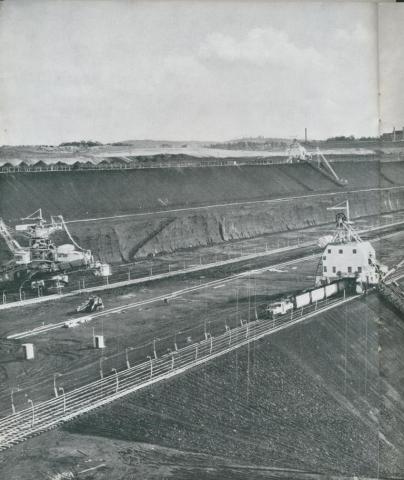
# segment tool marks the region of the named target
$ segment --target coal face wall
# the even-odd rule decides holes
[[[391,212],[404,208],[404,189],[389,191],[367,191],[350,194],[339,193],[328,196],[291,200],[287,202],[249,204],[191,211],[157,214],[146,217],[132,217],[99,222],[75,223],[70,225],[71,231],[80,244],[97,252],[109,262],[128,261],[154,254],[159,254],[187,248],[217,244],[224,242],[308,227],[333,222],[334,214],[326,209],[348,198],[351,203],[351,214],[353,218]]]
[[[151,211],[198,205],[246,200],[265,199],[312,192],[345,190],[336,185],[324,175],[303,163],[267,166],[247,166],[153,169],[114,171],[83,171],[0,174],[0,216],[9,221],[16,221],[41,207],[46,215],[62,214],[68,219],[73,219]],[[334,164],[334,168],[341,177],[348,179],[347,189],[385,185],[404,184],[404,162],[383,163],[356,160],[351,162],[339,162]]]
[[[397,186],[404,185],[404,162],[383,163],[355,160],[351,162],[334,163],[334,167],[338,174],[349,181],[347,187],[339,187],[324,175],[304,163],[284,165],[154,169],[115,171],[59,172],[6,174],[0,175],[0,216],[12,224],[40,207],[46,216],[61,214],[68,220],[152,212],[158,213],[111,219],[94,222],[78,222],[69,224],[72,233],[82,246],[90,249],[109,262],[126,261],[149,255],[274,233],[330,222],[333,218],[326,208],[347,198],[351,200],[353,216],[375,215],[404,208],[403,192]],[[283,197],[285,202],[239,204],[243,202],[254,202]],[[236,204],[190,210],[183,210],[191,207],[202,207],[236,202]],[[333,195],[315,197],[315,194],[333,191]],[[305,196],[305,198],[293,200],[290,196]],[[356,189],[366,190],[358,193],[347,193]],[[383,191],[373,190],[380,187],[391,188]]]

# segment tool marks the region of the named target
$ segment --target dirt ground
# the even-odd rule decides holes
[[[167,304],[161,300],[141,307],[123,309],[120,313],[106,315],[74,329],[59,328],[44,334],[16,341],[5,340],[6,333],[29,329],[42,323],[54,323],[73,318],[75,306],[86,297],[69,297],[57,302],[46,303],[26,308],[1,312],[0,370],[2,385],[0,396],[0,411],[3,416],[10,413],[10,390],[15,388],[14,402],[17,409],[26,408],[26,394],[35,401],[48,399],[53,393],[53,375],[58,374],[57,384],[68,390],[97,379],[101,368],[106,376],[114,368],[121,369],[126,367],[126,356],[132,365],[143,361],[152,354],[154,345],[159,356],[177,344],[179,348],[188,342],[201,339],[206,331],[214,335],[225,331],[225,325],[236,326],[242,319],[255,318],[255,310],[275,297],[313,286],[318,260],[313,259],[271,271],[195,291],[171,300]],[[185,287],[194,286],[234,273],[233,266],[223,269],[205,272],[101,293],[107,308],[126,305],[169,293]],[[399,260],[399,246],[404,233],[375,243],[379,258],[391,265]],[[287,260],[289,256],[279,255],[237,267],[244,269]],[[32,361],[24,361],[21,343],[34,342],[37,357]],[[107,349],[97,351],[93,347],[93,334],[104,334]]]
[[[330,311],[296,327],[265,338],[178,377],[153,386],[107,406],[66,425],[63,429],[45,433],[3,453],[0,470],[3,479],[44,479],[71,478],[101,480],[118,479],[196,479],[281,478],[295,479],[346,478],[402,478],[404,471],[401,398],[404,392],[403,374],[404,358],[400,352],[404,333],[403,321],[373,293],[347,305],[341,311]]]
[[[53,431],[32,439],[0,455],[0,478],[64,478],[112,479],[141,478],[316,478],[320,475],[351,476],[404,475],[404,440],[395,425],[404,425],[402,410],[404,358],[400,352],[404,326],[398,315],[374,295],[356,302],[348,311],[325,314],[308,323],[253,344],[181,377],[137,393],[68,425],[64,430]],[[8,332],[71,318],[75,307],[83,298],[72,297],[27,308],[4,311],[0,314],[0,380],[0,416],[11,414],[10,392],[13,387],[16,410],[27,408],[26,394],[36,402],[50,398],[53,391],[53,375],[58,373],[57,384],[68,390],[99,378],[100,367],[107,376],[113,368],[125,368],[126,354],[132,365],[153,354],[153,345],[159,356],[177,343],[179,347],[203,337],[204,333],[221,334],[227,325],[235,326],[243,319],[253,318],[257,309],[274,297],[313,286],[318,258],[189,293],[166,303],[162,301],[109,315],[75,329],[58,329],[31,339],[35,344],[36,360],[29,362],[23,359],[21,344],[31,340],[9,341],[4,338]],[[223,277],[236,271],[288,260],[290,256],[280,255],[245,264],[102,293],[106,307],[125,305]],[[374,242],[379,259],[391,266],[401,259],[401,247],[404,233]],[[102,351],[93,349],[93,333],[105,335],[107,348]],[[328,232],[329,226],[302,232],[306,238]],[[250,250],[264,245],[263,237],[247,243]],[[199,251],[185,252],[189,261],[198,261]],[[278,238],[291,241],[301,234],[291,232]],[[372,222],[365,218],[359,227],[364,228]]]

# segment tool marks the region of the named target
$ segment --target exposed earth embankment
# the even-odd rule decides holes
[[[185,248],[190,248],[296,229],[332,221],[333,215],[326,208],[349,198],[353,217],[372,215],[400,210],[404,205],[404,191],[397,187],[404,184],[404,162],[353,161],[337,162],[334,167],[338,174],[349,182],[346,187],[338,186],[320,172],[303,163],[286,165],[155,169],[116,171],[61,172],[7,174],[0,176],[0,216],[11,223],[41,207],[46,216],[63,214],[67,221],[119,215],[136,215],[99,221],[73,222],[68,226],[79,244],[93,251],[108,262],[130,261],[134,259]],[[264,202],[278,197],[285,200],[280,202]],[[205,208],[211,205],[219,205],[213,208]],[[302,198],[290,199],[293,195]],[[367,191],[353,192],[362,189]]]

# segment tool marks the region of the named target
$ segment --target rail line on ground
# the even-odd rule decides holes
[[[317,254],[309,254],[299,258],[260,268],[237,273],[224,278],[211,281],[188,287],[172,292],[147,299],[103,310],[103,311],[80,317],[74,317],[70,319],[51,324],[43,325],[34,329],[21,332],[9,335],[7,339],[17,340],[42,334],[65,326],[70,321],[75,321],[79,320],[85,323],[100,317],[105,316],[125,310],[136,308],[167,299],[172,299],[199,290],[224,284],[246,276],[260,274],[267,271],[284,267],[310,259],[317,257]]]
[[[55,301],[60,299],[85,293],[108,290],[164,279],[195,272],[208,270],[222,266],[239,263],[254,259],[311,247],[318,247],[316,241],[308,241],[282,247],[271,249],[265,249],[264,251],[251,253],[223,260],[203,264],[195,265],[181,269],[165,271],[157,274],[139,277],[128,280],[114,282],[100,285],[90,286],[61,294],[54,294],[42,296],[25,300],[16,300],[11,302],[0,304],[0,311],[11,308],[22,307],[50,301]],[[388,224],[375,226],[359,231],[360,235],[380,230],[384,230],[403,225],[404,221],[399,221]],[[397,231],[392,234],[387,234],[379,238],[386,238],[401,232]]]
[[[328,299],[294,311],[283,316],[270,319],[259,319],[243,324],[239,327],[228,329],[221,335],[215,337],[206,335],[203,341],[189,345],[178,350],[150,360],[129,368],[122,370],[76,389],[35,405],[33,401],[29,400],[31,406],[25,409],[0,419],[0,450],[3,450],[42,432],[49,430],[88,412],[150,385],[175,376],[208,361],[223,355],[254,341],[304,321],[326,311],[343,305],[360,297],[360,294],[348,297]]]
[[[0,304],[0,311],[5,309],[25,306],[59,299],[80,294],[114,289],[158,280],[211,269],[232,264],[239,263],[262,257],[269,256],[314,246],[316,242],[302,242],[297,244],[264,251],[251,253],[234,258],[208,263],[195,265],[181,269],[166,271],[162,273],[135,278],[128,280],[121,281],[84,288],[61,294],[55,294],[38,297],[21,301],[17,300],[9,303]]]
[[[310,253],[291,260],[256,269],[248,270],[215,280],[154,297],[150,299],[123,305],[104,310],[103,311],[80,317],[73,317],[64,321],[40,326],[29,330],[10,334],[6,338],[11,340],[17,340],[34,336],[48,332],[64,326],[70,321],[79,321],[86,323],[96,318],[153,303],[167,299],[175,298],[194,291],[219,285],[230,282],[249,275],[259,274],[268,271],[304,261],[318,256],[318,253]],[[158,279],[183,274],[234,263],[235,258],[211,264],[199,265],[190,269],[183,270],[137,279],[112,284],[108,287],[114,288],[136,284]],[[274,253],[286,252],[298,248],[295,246],[290,247],[284,247],[276,251],[272,251],[250,254],[243,257],[243,261]],[[364,233],[376,231],[398,225],[403,224],[404,222],[395,222],[397,223],[384,226],[379,226],[364,230],[360,233]],[[388,238],[400,233],[401,231],[381,235],[375,238],[377,240]],[[84,289],[80,292],[90,292],[100,290],[105,290],[107,286]],[[306,242],[301,244],[299,248],[312,247],[314,242]]]

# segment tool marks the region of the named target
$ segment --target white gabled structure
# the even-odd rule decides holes
[[[325,247],[320,264],[320,272],[316,279],[318,284],[331,282],[341,278],[353,279],[356,283],[358,292],[369,286],[378,284],[380,279],[380,267],[376,260],[376,253],[373,247],[369,241],[363,241],[353,227],[349,217],[349,204],[347,200],[344,205],[340,204],[334,207],[329,208],[329,210],[345,210],[346,214],[339,212],[336,217],[336,229],[331,241]]]

